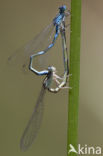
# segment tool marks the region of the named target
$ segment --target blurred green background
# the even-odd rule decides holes
[[[40,0],[36,1],[30,0],[25,0],[17,1],[13,0],[5,1],[0,1],[0,42],[0,83],[1,81],[0,90],[0,148],[0,155],[5,156],[5,155],[9,156],[22,156],[35,155],[39,156],[41,155],[45,156],[49,155],[60,156],[66,155],[67,135],[67,117],[68,95],[68,91],[64,90],[55,95],[53,94],[47,93],[45,97],[45,109],[44,116],[41,128],[38,136],[31,148],[26,152],[21,152],[19,146],[20,138],[29,119],[32,113],[38,94],[40,90],[42,80],[35,75],[31,73],[28,75],[22,74],[22,72],[17,72],[17,68],[11,69],[7,65],[7,58],[20,47],[26,42],[30,40],[48,24],[49,24],[57,12],[58,6],[65,4],[70,8],[70,1]],[[81,55],[80,78],[80,95],[79,116],[78,143],[82,144],[93,145],[103,146],[102,131],[103,133],[103,112],[102,114],[103,107],[102,102],[103,104],[103,88],[102,84],[103,74],[102,69],[103,65],[102,56],[103,56],[102,52],[103,46],[102,42],[103,32],[102,12],[103,0],[82,0],[82,24],[81,47]],[[56,66],[60,66],[60,61],[58,61]],[[55,54],[58,59],[58,53],[55,53]]]

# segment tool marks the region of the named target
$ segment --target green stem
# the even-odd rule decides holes
[[[72,75],[69,79],[69,86],[73,88],[70,90],[69,91],[69,97],[68,114],[68,130],[67,147],[67,156],[76,156],[77,154],[73,152],[69,153],[68,151],[70,150],[70,144],[72,144],[74,148],[78,151],[77,147],[78,143],[78,114],[79,96],[79,88],[80,70],[80,41],[81,23],[81,0],[71,0],[71,25],[70,42],[70,74],[72,74]]]

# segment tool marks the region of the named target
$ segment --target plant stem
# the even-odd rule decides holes
[[[79,88],[80,70],[80,44],[81,20],[81,0],[71,0],[71,25],[70,42],[70,74],[72,74],[72,75],[69,79],[69,86],[73,88],[70,90],[69,91],[69,97],[68,114],[68,130],[67,147],[67,156],[75,156],[78,154],[74,152],[70,152],[69,154],[70,147],[70,143],[78,152],[77,147],[78,140],[77,142],[78,136],[78,114],[79,96]]]

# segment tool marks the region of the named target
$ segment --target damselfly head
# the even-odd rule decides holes
[[[53,66],[49,66],[48,69],[49,71],[56,72],[56,68]]]
[[[66,9],[66,5],[61,5],[63,6],[59,7],[60,13],[64,13]]]

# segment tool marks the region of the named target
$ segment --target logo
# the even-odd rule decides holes
[[[83,146],[82,147],[79,143],[76,151],[75,147],[71,144],[70,143],[69,148],[68,154],[72,152],[78,154],[83,154],[81,155],[86,154],[91,154],[89,155],[94,154],[98,155],[102,154],[102,148],[99,146],[94,147],[92,146],[87,146],[86,144]]]

